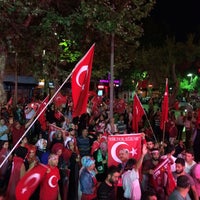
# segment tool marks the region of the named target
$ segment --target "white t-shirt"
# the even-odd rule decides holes
[[[184,171],[189,174],[190,174],[192,168],[196,163],[194,160],[190,166],[186,161],[185,164],[185,170]]]
[[[136,170],[134,169],[126,171],[122,175],[122,181],[124,192],[124,197],[127,198],[131,199],[132,200],[140,200],[141,198],[141,190],[139,182],[139,175],[138,171],[134,171]]]

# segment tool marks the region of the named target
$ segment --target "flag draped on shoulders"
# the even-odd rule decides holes
[[[91,74],[93,58],[94,53],[94,49],[95,45],[93,44],[92,46],[82,59],[81,59],[75,67],[74,71],[72,73],[72,78],[71,82],[72,84],[72,88],[73,108],[73,117],[77,117],[86,112],[87,108],[88,94],[89,90],[89,86]]]
[[[141,120],[143,116],[145,113],[145,112],[139,99],[137,95],[137,94],[134,95],[133,104],[133,110],[132,123],[132,127],[133,131],[137,133],[138,131],[138,124]]]
[[[168,97],[168,79],[166,79],[166,86],[165,90],[164,97],[162,104],[161,117],[160,127],[162,131],[164,129],[164,125],[165,123],[168,119],[168,100],[169,102]]]

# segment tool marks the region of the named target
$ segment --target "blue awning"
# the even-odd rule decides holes
[[[17,79],[18,84],[27,84],[34,85],[38,85],[38,82],[34,77],[30,76],[18,76],[18,81]],[[13,75],[5,75],[4,78],[3,82],[6,83],[15,83],[15,76]]]

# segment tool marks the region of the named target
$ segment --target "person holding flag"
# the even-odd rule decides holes
[[[160,150],[156,148],[153,148],[151,152],[152,158],[151,160],[147,160],[143,162],[142,167],[142,173],[148,175],[147,182],[148,187],[145,186],[145,188],[148,188],[154,191],[158,194],[158,198],[160,199],[164,199],[174,190],[175,186],[175,181],[174,181],[171,169],[171,165],[173,162],[171,158],[168,158],[162,159],[160,155]]]
[[[145,115],[145,112],[139,99],[136,93],[134,96],[133,104],[133,108],[132,123],[132,130],[137,133],[138,133],[139,129],[138,125],[139,123],[142,119],[143,115]]]
[[[122,181],[124,192],[124,196],[126,199],[135,200],[141,199],[141,188],[139,180],[139,171],[142,165],[143,159],[147,152],[147,148],[146,145],[143,145],[142,149],[142,153],[140,158],[137,162],[134,158],[131,158],[128,160],[124,169],[124,173],[122,175]]]
[[[58,155],[54,154],[50,154],[47,165],[39,164],[26,173],[18,182],[15,192],[16,196],[15,200],[21,200],[21,199],[25,200],[29,200],[32,195],[36,193],[36,189],[40,186],[40,190],[39,192],[38,199],[42,200],[46,200],[48,197],[48,200],[58,200],[62,199],[60,197],[58,181],[59,181],[60,177],[59,169],[57,168],[58,162]]]
[[[44,106],[39,113],[39,110],[38,112],[34,119],[30,121],[30,125],[27,123],[22,134],[18,137],[16,139],[16,144],[13,144],[13,147],[10,152],[2,162],[1,164],[0,162],[0,168],[5,163],[8,158],[12,153],[18,145],[22,139],[32,127],[46,109],[50,104],[59,92],[61,89],[67,82],[72,75],[72,88],[73,108],[73,117],[78,117],[82,114],[86,112],[87,106],[88,95],[91,72],[95,44],[92,45],[92,46],[82,59],[79,62],[72,71],[71,73],[53,95],[50,99],[48,97],[47,103],[45,100]],[[26,126],[28,126],[27,130]]]
[[[168,78],[166,78],[166,85],[165,89],[164,98],[162,104],[161,116],[160,129],[163,130],[163,135],[162,142],[164,142],[165,136],[165,125],[168,120],[169,104],[168,106],[169,102],[169,98],[168,95],[169,97],[168,86]]]

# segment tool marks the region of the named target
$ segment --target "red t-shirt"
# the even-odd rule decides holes
[[[56,167],[54,167],[54,168],[48,165],[50,172],[46,174],[40,185],[40,200],[56,200],[58,199],[58,195],[59,189],[58,182],[60,178],[59,169]]]

